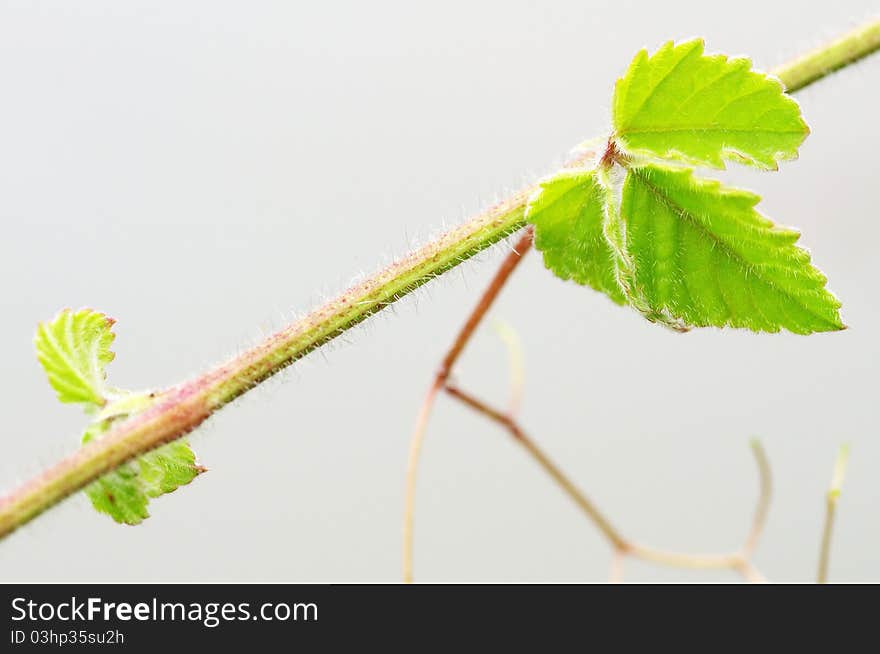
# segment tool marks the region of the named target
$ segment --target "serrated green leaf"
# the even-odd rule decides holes
[[[144,490],[147,495],[154,498],[164,494],[172,492],[181,486],[188,484],[204,470],[197,465],[195,455],[187,442],[178,440],[165,445],[140,457],[137,461],[139,465],[139,476]]]
[[[777,333],[781,328],[800,334],[844,329],[839,314],[840,302],[825,289],[826,277],[810,263],[810,254],[795,245],[799,232],[777,226],[754,210],[760,197],[746,191],[724,187],[718,181],[695,178],[691,171],[655,166],[630,168],[622,191],[621,214],[625,222],[627,249],[635,265],[635,291],[653,311],[693,326],[730,326]]]
[[[82,403],[94,417],[94,421],[85,432],[82,439],[83,445],[101,436],[115,423],[147,408],[157,399],[153,393],[133,393],[110,388],[106,384],[105,366],[115,357],[109,349],[115,337],[111,329],[115,321],[103,314],[87,309],[73,311],[63,310],[54,320],[39,324],[35,339],[37,355],[61,401]],[[170,492],[190,482],[204,470],[196,462],[194,453],[185,441],[173,441],[109,472],[84,489],[97,510],[109,515],[118,522],[135,525],[149,517],[148,508],[149,499]]]
[[[724,168],[723,160],[732,160],[768,169],[776,169],[778,161],[796,157],[798,147],[809,132],[796,102],[784,93],[781,83],[774,78],[753,70],[749,59],[703,54],[704,41],[697,39],[677,44],[667,43],[651,56],[644,49],[637,54],[626,73],[616,84],[613,103],[613,122],[616,140],[625,153],[685,161],[691,164]]]
[[[38,359],[46,372],[50,383],[61,402],[82,403],[89,408],[100,407],[106,403],[107,389],[105,382],[105,366],[115,357],[110,348],[115,336],[112,331],[113,319],[89,309],[74,311],[66,309],[52,320],[39,324],[34,340]]]
[[[596,171],[565,171],[542,183],[540,192],[529,203],[525,219],[535,226],[535,247],[543,253],[545,266],[563,280],[571,280],[603,292],[619,305],[625,302],[625,297],[616,280],[614,254],[603,233],[604,210],[607,192],[597,180]]]
[[[149,517],[148,506],[149,500],[138,482],[137,469],[133,464],[126,464],[105,475],[86,487],[85,492],[96,510],[109,516],[118,523],[136,525]]]
[[[132,525],[138,524],[150,516],[147,508],[149,501],[138,478],[138,466],[133,462],[128,462],[101,477],[87,486],[84,491],[97,511],[107,514],[117,522]],[[84,444],[103,435],[112,423],[109,419],[94,424],[86,431],[83,437]]]
[[[658,311],[651,306],[640,289],[636,273],[636,265],[627,245],[626,223],[623,219],[614,193],[608,192],[606,196],[604,234],[615,255],[614,259],[617,282],[630,306],[637,310],[649,321],[662,324],[676,331],[687,331],[687,327],[680,319],[666,313]],[[607,169],[600,169],[603,179],[603,185],[607,188],[612,188]]]
[[[149,499],[171,492],[189,483],[204,470],[196,461],[195,455],[186,442],[178,440],[164,445],[125,464],[106,474],[84,489],[95,509],[108,515],[118,522],[135,526],[149,517],[148,507]],[[118,407],[131,406],[143,407],[150,399],[142,394],[138,402],[127,396],[107,409],[118,408],[113,417],[100,420],[88,428],[83,437],[83,444],[102,436],[114,422],[127,417]]]

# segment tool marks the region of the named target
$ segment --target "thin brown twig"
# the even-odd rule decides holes
[[[634,543],[626,539],[621,533],[597,507],[549,458],[525,433],[515,420],[455,386],[447,384],[445,390],[453,397],[506,429],[516,441],[522,445],[561,488],[583,511],[610,543],[616,556],[628,556],[672,567],[695,569],[733,569],[750,581],[764,581],[763,577],[742,551],[725,554],[688,554],[659,550]],[[765,495],[762,491],[756,518],[766,514],[761,508]],[[753,526],[750,533],[760,532],[760,527]]]
[[[750,582],[766,581],[750,560],[765,524],[771,498],[772,484],[770,468],[765,452],[757,440],[752,440],[752,448],[758,468],[760,492],[751,527],[740,551],[726,554],[697,555],[669,552],[648,547],[627,540],[598,508],[525,433],[513,416],[521,393],[521,380],[514,369],[511,387],[512,400],[508,412],[497,410],[449,381],[452,368],[513,271],[531,246],[533,237],[529,228],[505,260],[463,326],[443,360],[426,395],[418,417],[411,445],[407,473],[403,534],[403,578],[406,583],[413,582],[413,530],[417,468],[429,416],[439,392],[446,391],[450,396],[503,427],[535,460],[596,526],[612,546],[611,581],[621,581],[623,560],[627,556],[667,566],[696,569],[733,569]],[[510,349],[514,349],[513,337],[509,334],[504,339]],[[515,357],[511,352],[512,370]]]
[[[445,387],[452,368],[487,312],[526,252],[531,248],[533,240],[533,227],[527,227],[503,262],[472,312],[459,332],[452,346],[444,357],[424,400],[416,424],[410,447],[406,478],[402,557],[403,581],[410,584],[413,580],[413,551],[415,499],[418,464],[430,413],[439,391]]]
[[[532,245],[534,236],[534,227],[528,226],[513,247],[512,251],[507,255],[487,288],[457,336],[452,346],[442,361],[437,377],[443,380],[448,379],[451,370],[478,326],[513,272]]]
[[[628,545],[626,541],[612,524],[601,512],[562,472],[525,433],[514,420],[507,415],[496,410],[457,387],[447,384],[445,390],[453,397],[507,429],[513,438],[525,448],[529,453],[595,524],[616,549],[626,550]]]
[[[413,550],[412,546],[414,534],[415,492],[417,475],[417,468],[426,429],[429,418],[438,393],[442,389],[444,382],[438,375],[427,392],[418,416],[415,430],[411,440],[407,468],[403,530],[403,554],[402,558],[403,578],[405,583],[411,583],[413,579]]]

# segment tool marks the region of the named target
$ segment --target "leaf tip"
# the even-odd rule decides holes
[[[678,41],[678,48],[688,53],[697,52],[697,54],[702,55],[705,50],[705,41],[703,37],[691,37]]]

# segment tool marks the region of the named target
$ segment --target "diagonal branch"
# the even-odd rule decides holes
[[[0,499],[0,539],[46,510],[107,472],[140,455],[186,435],[227,404],[293,363],[440,275],[525,226],[524,209],[535,185],[520,191],[370,277],[237,357],[210,371],[163,393],[163,400],[144,412],[120,423],[99,440],[93,441]],[[774,71],[791,93],[841,68],[861,59],[880,48],[880,20],[875,19],[835,41]]]
[[[694,555],[658,550],[632,542],[623,537],[621,533],[597,507],[525,433],[513,418],[495,409],[456,386],[447,385],[446,390],[451,396],[503,427],[524,448],[595,525],[613,548],[612,580],[621,578],[622,557],[628,556],[671,567],[695,569],[731,569],[737,571],[747,580],[755,582],[764,581],[763,577],[749,560],[764,522],[769,502],[769,468],[763,450],[756,440],[753,446],[759,466],[762,487],[754,520],[744,547],[741,551],[725,554]]]
[[[470,394],[455,386],[447,385],[446,390],[451,396],[503,427],[536,461],[543,469],[578,506],[597,527],[617,551],[626,552],[630,549],[630,545],[597,507],[526,434],[515,420],[506,414],[496,410]]]

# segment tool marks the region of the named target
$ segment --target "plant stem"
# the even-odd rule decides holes
[[[445,387],[446,392],[470,408],[503,427],[529,454],[569,497],[573,500],[586,516],[600,531],[613,548],[611,579],[616,582],[622,580],[622,558],[629,556],[669,567],[696,569],[729,569],[737,571],[748,581],[761,582],[765,579],[750,561],[765,520],[770,499],[769,466],[763,449],[758,441],[753,441],[752,445],[758,467],[761,491],[751,527],[745,545],[740,551],[723,554],[688,554],[658,550],[629,541],[582,491],[561,470],[524,431],[511,416],[495,409],[469,393],[448,383]]]
[[[452,383],[450,379],[455,364],[513,272],[531,248],[533,241],[533,228],[529,226],[504,260],[455,338],[436,372],[420,409],[411,443],[407,470],[404,509],[402,562],[404,583],[413,583],[413,553],[416,482],[419,459],[430,414],[439,393],[445,391],[448,395],[503,427],[527,452],[599,530],[612,546],[613,552],[611,580],[622,578],[622,559],[627,555],[667,566],[700,569],[734,569],[751,581],[765,580],[749,561],[765,524],[771,496],[771,475],[768,461],[760,442],[752,440],[752,448],[759,471],[760,491],[751,529],[740,552],[717,555],[691,555],[653,549],[628,541],[599,509],[525,432],[514,417],[522,389],[521,371],[516,372],[521,364],[516,363],[516,346],[509,333],[507,339],[512,361],[511,408],[506,412],[499,411]]]
[[[103,437],[90,443],[45,471],[0,500],[0,537],[5,536],[69,495],[128,460],[189,433],[220,408],[266,379],[419,287],[524,226],[524,207],[536,187],[532,186],[522,190],[352,288],[238,357],[201,376],[167,391],[156,405],[116,426]],[[775,72],[789,90],[796,90],[875,51],[880,20],[868,24],[818,50],[799,58]]]
[[[449,394],[484,416],[504,427],[511,435],[532,457],[556,483],[577,505],[595,525],[616,550],[627,551],[630,547],[626,540],[592,501],[588,499],[548,456],[529,438],[516,421],[487,405],[472,395],[455,386],[449,385],[445,388]]]
[[[834,469],[832,481],[826,495],[826,513],[821,542],[817,580],[818,584],[827,584],[832,536],[837,504],[839,499],[846,470],[849,454],[849,445],[842,445],[839,450]]]
[[[795,59],[789,63],[778,68],[773,72],[782,81],[788,92],[792,93],[839,69],[855,62],[880,49],[880,19],[875,19],[855,29],[839,38]]]
[[[0,537],[4,536],[76,490],[130,459],[189,433],[220,408],[266,379],[432,279],[521,228],[525,205],[534,188],[530,187],[497,204],[431,243],[415,251],[232,360],[205,374],[164,393],[156,404],[110,430],[105,436],[86,445],[0,501]]]
[[[829,566],[832,535],[836,510],[837,498],[833,497],[829,494],[826,499],[826,513],[822,536],[818,570],[817,577],[817,583],[822,584],[827,583]]]
[[[743,555],[747,560],[753,554],[765,525],[772,495],[772,477],[769,463],[765,452],[758,439],[753,439],[751,443],[752,450],[759,473],[759,497],[754,516],[751,529],[742,548]]]

